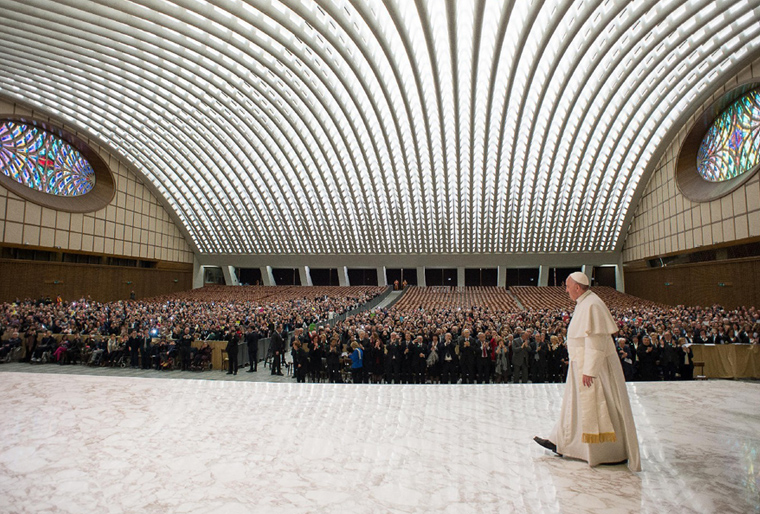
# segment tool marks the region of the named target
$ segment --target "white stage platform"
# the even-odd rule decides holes
[[[633,474],[624,465],[590,468],[585,463],[555,457],[532,442],[533,435],[547,435],[559,411],[562,385],[404,386],[251,383],[14,373],[0,374],[0,513],[280,513],[376,513],[380,512],[497,513],[760,512],[760,384],[738,382],[642,383],[629,386],[641,444],[643,473]]]

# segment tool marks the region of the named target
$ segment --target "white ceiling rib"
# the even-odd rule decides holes
[[[0,25],[5,43],[0,59],[1,94],[46,113],[105,143],[149,180],[180,220],[199,252],[213,254],[430,254],[610,252],[620,248],[636,191],[675,122],[693,110],[695,98],[720,86],[727,73],[760,51],[760,6],[755,0],[634,0],[630,2],[565,0],[431,0],[335,1],[153,0],[113,2],[106,0],[0,0]]]

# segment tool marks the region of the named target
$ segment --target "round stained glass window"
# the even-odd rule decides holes
[[[0,172],[21,184],[40,192],[67,197],[85,195],[95,187],[95,173],[91,165],[78,151],[65,141],[46,131],[34,126],[12,121],[5,121],[0,124]]]
[[[703,139],[698,151],[696,165],[698,173],[706,180],[712,182],[721,182],[729,180],[754,169],[760,162],[760,90],[753,90],[737,100],[718,116],[709,128]]]
[[[14,193],[28,200],[54,209],[72,212],[91,212],[103,208],[113,199],[115,192],[114,178],[100,154],[83,140],[74,135],[46,122],[29,118],[8,116],[0,119],[0,184]]]
[[[676,165],[676,182],[682,194],[692,201],[699,202],[711,201],[731,193],[751,179],[760,167],[760,84],[753,81],[730,90],[702,110],[681,144]]]

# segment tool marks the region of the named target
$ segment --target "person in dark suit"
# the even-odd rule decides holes
[[[446,332],[444,336],[444,341],[440,344],[439,355],[439,359],[441,363],[441,382],[444,384],[456,383],[458,379],[457,375],[458,357],[452,338],[452,334],[450,332]]]
[[[271,343],[272,360],[271,365],[271,374],[282,376],[281,367],[281,361],[285,346],[283,338],[281,334],[282,330],[282,325],[278,324],[272,334],[270,339]]]
[[[340,349],[338,345],[338,339],[334,338],[330,343],[326,358],[328,379],[330,383],[342,383],[342,379],[340,369]]]
[[[179,355],[181,363],[181,367],[182,371],[189,370],[190,366],[190,350],[192,342],[194,338],[190,331],[189,327],[186,327],[183,333],[180,337],[177,345],[179,349]]]
[[[396,384],[400,383],[401,377],[401,365],[403,358],[401,347],[399,343],[399,337],[397,332],[391,332],[391,341],[387,348],[386,361],[385,369],[387,374],[386,377],[386,382],[391,383],[392,382]]]
[[[238,367],[238,346],[241,336],[240,332],[236,328],[232,328],[226,335],[227,344],[226,346],[226,350],[228,357],[229,368],[227,374],[231,374],[236,375]]]
[[[477,349],[472,344],[472,339],[469,337],[463,337],[459,355],[461,371],[461,379],[463,384],[468,384],[473,383],[475,379],[476,365]],[[469,332],[466,329],[463,333]]]
[[[130,355],[130,367],[134,369],[139,367],[139,351],[142,344],[142,339],[137,331],[133,329],[129,329],[129,335],[127,343],[127,347]]]
[[[661,336],[659,347],[659,354],[660,366],[662,370],[663,379],[668,381],[675,380],[675,376],[678,365],[678,360],[677,349],[672,335],[668,330]]]
[[[292,345],[293,365],[296,378],[298,383],[304,383],[307,371],[308,363],[308,359],[307,354],[303,348],[300,340],[294,340]]]
[[[411,352],[412,370],[412,382],[416,384],[422,384],[426,383],[427,351],[423,341],[423,336],[418,336],[413,343]]]
[[[520,337],[513,341],[512,349],[513,353],[512,359],[514,370],[514,382],[528,383],[528,379],[530,356],[532,352],[528,338],[529,337],[525,332],[521,332]]]
[[[476,338],[472,336],[469,329],[463,329],[458,341],[459,360],[461,379],[462,384],[475,382],[476,364],[478,342]]]
[[[260,335],[258,331],[254,329],[253,325],[249,325],[245,335],[245,341],[247,346],[250,369],[246,372],[257,372],[258,352],[258,346]]]
[[[535,352],[532,361],[535,365],[534,369],[533,378],[533,383],[543,383],[547,381],[549,362],[549,346],[545,339],[545,335],[540,333],[536,335]]]

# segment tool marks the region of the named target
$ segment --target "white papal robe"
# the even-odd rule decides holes
[[[577,299],[577,305],[568,329],[567,347],[570,361],[560,417],[549,438],[557,447],[557,452],[565,456],[587,461],[590,466],[606,463],[614,463],[628,459],[628,467],[633,471],[641,471],[638,440],[621,364],[611,336],[619,330],[606,305],[594,292],[587,291]],[[584,386],[581,379],[584,374],[594,378],[591,388]]]

